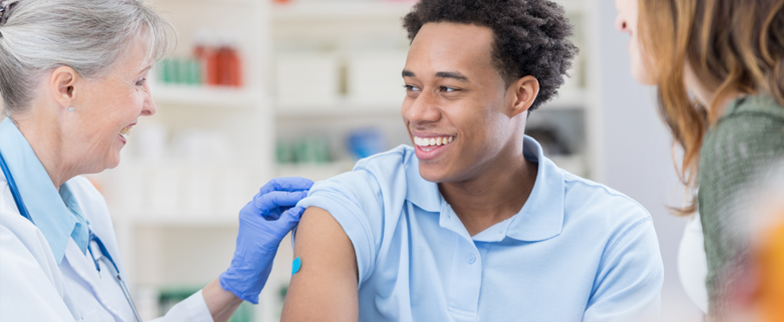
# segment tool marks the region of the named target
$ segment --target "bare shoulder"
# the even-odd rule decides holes
[[[340,225],[329,212],[320,208],[310,207],[305,212],[297,229],[294,253],[301,261],[301,269],[292,275],[289,291],[286,297],[281,321],[358,321],[357,264],[352,243]]]

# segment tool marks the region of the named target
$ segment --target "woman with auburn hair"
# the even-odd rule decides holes
[[[749,213],[743,211],[748,203],[733,197],[736,193],[756,184],[756,179],[776,160],[784,157],[784,0],[617,0],[618,15],[617,28],[632,37],[629,49],[632,60],[631,72],[639,83],[657,86],[659,112],[679,147],[683,149],[683,161],[676,167],[681,180],[695,196],[685,208],[676,209],[676,214],[684,216],[698,213],[694,224],[702,226],[707,267],[706,285],[708,301],[700,300],[699,291],[690,293],[703,310],[707,310],[712,319],[721,319],[725,301],[732,295],[732,283],[725,282],[734,278],[727,270],[744,246],[727,242],[733,226],[746,224]]]

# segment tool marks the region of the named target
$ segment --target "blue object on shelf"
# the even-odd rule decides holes
[[[348,139],[348,146],[351,153],[355,158],[360,159],[385,151],[387,149],[384,134],[379,130],[375,128],[367,128],[365,129],[360,129],[350,132]]]

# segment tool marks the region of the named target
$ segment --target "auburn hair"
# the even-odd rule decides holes
[[[674,145],[683,148],[683,161],[676,166],[680,179],[691,192],[696,186],[700,151],[705,133],[721,116],[726,100],[738,94],[745,95],[767,94],[773,96],[784,107],[784,0],[639,0],[639,19],[638,28],[643,52],[647,53],[646,61],[657,86],[658,111],[674,137]],[[713,99],[705,107],[690,96],[684,80],[687,72],[687,63],[701,87],[713,94]],[[677,215],[687,215],[696,212],[696,196],[687,207],[673,209]]]

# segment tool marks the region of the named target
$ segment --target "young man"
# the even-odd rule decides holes
[[[359,161],[353,171],[316,184],[299,206],[308,207],[298,228],[295,253],[301,260],[301,269],[293,274],[281,321],[637,321],[658,311],[664,271],[650,214],[635,201],[606,187],[565,172],[544,156],[537,142],[524,135],[527,113],[554,96],[577,49],[568,40],[572,30],[561,7],[546,0],[421,0],[403,22],[412,41],[403,75],[407,91],[401,114],[415,147],[405,146]]]

